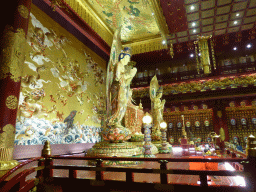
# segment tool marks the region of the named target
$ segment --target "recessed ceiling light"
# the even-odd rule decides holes
[[[237,47],[234,47],[233,50],[237,50]]]
[[[192,10],[196,9],[194,8],[196,7],[192,5],[190,8]]]
[[[193,32],[194,33],[197,31],[194,29]]]
[[[193,21],[192,26],[195,26],[197,24],[194,22]]]
[[[240,14],[238,13],[236,14],[237,18]]]
[[[164,40],[163,39],[162,44],[165,44],[167,42]]]
[[[194,54],[190,54],[191,59],[193,56],[194,58]]]
[[[234,20],[234,24],[237,24],[239,22],[235,21]]]
[[[245,47],[250,48],[253,46],[250,44],[249,44]]]

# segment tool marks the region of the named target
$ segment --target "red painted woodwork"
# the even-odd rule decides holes
[[[7,173],[0,178],[0,183],[4,181],[12,174],[18,170],[19,170],[25,166],[33,162],[40,160],[42,157],[38,157],[36,158],[32,158],[21,163],[7,172]]]
[[[15,30],[19,28],[22,28],[24,30],[25,34],[27,34],[29,21],[29,15],[28,13],[28,17],[27,19],[22,17],[18,11],[16,7],[16,9],[14,15],[15,15],[14,20],[14,26],[13,26]],[[24,5],[28,10],[30,14],[31,5],[31,1],[33,0],[19,0],[18,2],[18,6],[20,5]]]
[[[5,125],[10,124],[11,124],[15,127],[16,122],[17,108],[15,109],[10,109],[6,106],[5,102],[7,97],[10,95],[15,95],[19,100],[20,88],[20,82],[14,82],[8,75],[8,77],[4,79],[0,79],[0,86],[2,91],[0,92],[2,93],[0,96],[0,107],[1,111],[0,116],[0,129],[2,132],[2,129]]]
[[[186,11],[184,5],[184,0],[171,0],[173,1],[160,0],[160,2],[168,27],[170,33],[174,33],[178,32],[185,31],[188,29],[187,22]]]
[[[0,96],[0,107],[1,111],[0,116],[0,131],[2,131],[2,129],[5,125],[10,124],[11,124],[15,127],[16,123],[17,109],[9,109],[6,105],[5,103],[8,96],[12,95],[16,96],[19,101],[20,87],[20,82],[14,82],[8,75],[8,77],[4,79],[0,79],[0,85],[2,94]],[[21,5],[25,6],[28,10],[28,15],[30,11],[31,4],[31,0],[19,0],[18,2],[17,0],[17,5],[15,10],[13,10],[13,5],[9,5],[10,7],[7,6],[6,9],[9,15],[14,15],[13,19],[14,20],[9,23],[12,23],[12,27],[16,30],[20,28],[24,30],[24,31],[26,35],[28,30],[29,16],[26,18],[22,17],[18,11],[18,6]],[[4,47],[1,48],[4,49]]]
[[[109,172],[122,172],[126,173],[126,182],[131,183],[138,183],[138,178],[134,178],[135,174],[145,174],[145,178],[148,174],[161,175],[160,183],[162,184],[167,183],[172,185],[175,180],[177,174],[190,177],[191,179],[191,175],[200,175],[201,183],[202,187],[203,179],[208,175],[227,176],[240,175],[244,171],[236,172],[238,171],[233,172],[221,170],[211,170],[213,169],[210,165],[210,170],[187,170],[185,164],[189,162],[214,163],[214,167],[218,162],[239,162],[244,161],[247,159],[237,158],[236,159],[230,158],[219,158],[214,160],[212,156],[201,158],[194,157],[186,158],[187,157],[179,158],[167,158],[163,155],[161,155],[156,158],[133,158],[109,157],[82,157],[74,156],[66,157],[56,156],[52,156],[44,160],[43,158],[40,162],[39,166],[45,165],[46,167],[42,170],[43,174],[38,174],[37,178],[41,176],[48,177],[52,177],[52,173],[48,171],[54,169],[60,170],[63,169],[70,171],[69,177],[70,181],[74,180],[76,177],[76,170],[85,171],[94,171],[99,172],[92,179],[96,177],[96,181],[101,181],[108,182],[109,176],[104,179],[105,175],[109,175]],[[16,183],[20,183],[20,188],[29,185],[29,183],[23,182],[27,176],[38,169],[39,170],[44,167],[39,168],[34,167],[27,170],[25,170],[13,177],[2,189],[9,189]],[[102,162],[107,160],[120,161],[142,161],[146,165],[136,167],[132,166],[133,167],[110,167],[102,166]],[[4,181],[10,174],[12,174],[20,168],[29,163],[39,159],[29,160],[22,165],[20,165],[13,169],[3,177],[0,181]],[[84,163],[80,166],[82,160],[97,160],[97,166],[85,166]],[[176,180],[175,184],[187,184],[183,182]],[[53,160],[58,165],[52,165]],[[171,178],[169,174],[174,174]],[[190,181],[189,185],[193,184]],[[51,179],[54,180],[55,176]],[[69,163],[65,162],[69,160]],[[207,185],[207,182],[203,184]],[[160,170],[159,167],[159,162],[160,164]],[[172,162],[171,164],[167,162]],[[87,181],[85,179],[83,182]],[[76,162],[80,162],[77,164]]]

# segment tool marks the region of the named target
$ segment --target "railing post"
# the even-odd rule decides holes
[[[102,181],[103,179],[103,171],[96,171],[96,180],[98,181]],[[102,167],[103,166],[102,162],[104,161],[101,159],[96,159],[96,167]]]
[[[43,166],[45,165],[45,161],[44,163],[45,159],[39,159],[38,162],[38,167]],[[43,170],[38,170],[36,176],[36,178],[39,178],[43,176]]]
[[[43,177],[46,178],[53,177],[53,170],[50,168],[48,167],[53,165],[53,161],[52,158],[47,157],[45,160],[45,168],[43,173]]]
[[[208,187],[207,179],[207,175],[205,174],[200,174],[200,186],[203,187]]]
[[[134,173],[132,172],[127,171],[126,174],[126,181],[127,183],[131,183],[134,182]]]
[[[42,157],[45,157],[44,166],[45,164],[45,169],[43,171],[43,177],[46,178],[53,177],[53,170],[48,167],[53,165],[53,161],[51,157],[50,159],[51,154],[51,150],[50,143],[49,141],[45,141],[45,142],[42,152]]]
[[[163,184],[167,184],[168,183],[167,180],[167,174],[165,173],[160,173],[160,183]],[[167,170],[167,165],[168,161],[166,160],[161,160],[159,161],[160,165],[160,170]]]
[[[21,181],[18,183],[19,187],[19,190],[22,189],[23,185],[24,187],[26,183],[26,177],[23,177]]]
[[[69,169],[69,178],[72,179],[76,179],[77,177],[77,170],[73,169]]]

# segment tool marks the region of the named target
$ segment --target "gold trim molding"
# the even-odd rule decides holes
[[[163,114],[163,117],[170,115],[176,116],[185,115],[200,114],[208,114],[206,113],[212,114],[213,112],[213,110],[211,109],[200,109],[198,110],[179,111],[165,112]]]
[[[195,92],[202,92],[212,90],[212,91],[217,90],[230,88],[232,89],[240,87],[248,87],[249,85],[254,86],[256,86],[256,73],[252,73],[254,74],[246,75],[241,75],[225,77],[220,77],[209,79],[193,81],[168,84],[162,86],[164,91],[164,95],[172,95],[184,93]],[[148,97],[149,93],[149,87],[142,87],[140,88],[133,88],[133,98],[141,97]]]
[[[137,41],[125,43],[122,45],[129,47],[131,47],[133,55],[142,53],[155,51],[159,50],[166,49],[166,45],[163,45],[162,42],[163,40],[161,36],[155,36],[154,38],[150,37],[150,39],[141,39]]]
[[[153,11],[156,22],[159,28],[159,30],[161,34],[163,39],[161,40],[165,40],[167,43],[167,37],[169,33],[168,27],[164,16],[161,8],[160,1],[158,0],[148,0],[149,4],[150,4],[151,8]]]
[[[113,38],[113,33],[112,31],[105,23],[96,13],[86,0],[64,0],[85,22],[109,45],[110,46],[111,46]]]
[[[227,106],[226,111],[231,112],[239,111],[243,111],[254,110],[252,111],[256,110],[256,106],[240,106],[238,107],[228,107]]]

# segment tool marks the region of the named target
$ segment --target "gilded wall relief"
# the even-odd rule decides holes
[[[43,144],[45,140],[49,140],[52,144],[69,143],[84,143],[88,142],[93,143],[100,142],[101,122],[104,115],[105,101],[105,90],[106,62],[89,49],[83,44],[52,20],[36,7],[32,6],[32,10],[30,16],[29,32],[26,47],[26,56],[25,63],[21,80],[21,87],[20,98],[18,106],[18,115],[17,120],[15,144],[20,145],[28,145]]]

